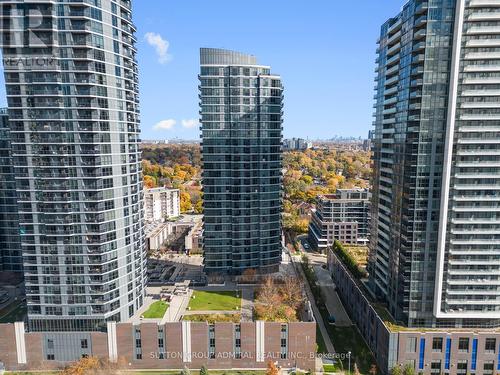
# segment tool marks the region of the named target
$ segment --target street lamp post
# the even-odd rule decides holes
[[[348,355],[348,372],[350,375],[351,371],[351,353],[349,350]]]

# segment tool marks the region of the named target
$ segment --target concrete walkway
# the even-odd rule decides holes
[[[242,287],[241,290],[241,295],[242,299],[241,304],[241,311],[242,321],[251,322],[253,319],[254,296],[254,288],[252,287]]]
[[[183,314],[187,312],[187,307],[189,303],[192,293],[192,289],[189,289],[187,294],[183,295],[174,295],[169,303],[169,307],[166,312],[162,320],[161,319],[161,324],[169,322],[175,322],[180,321]]]

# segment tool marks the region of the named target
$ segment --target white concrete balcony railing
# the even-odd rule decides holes
[[[469,64],[464,67],[464,72],[495,72],[500,71],[500,65],[483,65]]]
[[[500,11],[495,11],[497,12],[479,12],[470,14],[468,18],[467,17],[467,21],[483,21],[496,20],[500,20]]]
[[[487,300],[483,299],[479,300],[472,300],[461,298],[453,299],[447,298],[446,301],[450,308],[453,308],[453,305],[457,305],[456,309],[459,311],[465,311],[468,309],[463,309],[459,306],[470,305],[488,305],[488,306],[492,305],[497,306],[495,305],[500,305],[500,300]],[[473,312],[476,313],[476,311]]]
[[[486,121],[500,121],[500,114],[464,114],[460,116],[461,121],[462,120],[467,120]]]
[[[466,53],[464,57],[465,60],[486,60],[490,59],[493,60],[500,59],[500,52],[472,52],[470,53]],[[499,34],[500,32],[500,27],[499,29]]]
[[[500,96],[500,90],[465,90],[464,92],[463,90],[461,96]]]
[[[470,40],[466,42],[466,47],[493,47],[500,46],[500,38],[497,38],[493,39],[476,39]]]
[[[500,0],[471,0],[468,6],[469,8],[480,7],[500,7]]]
[[[480,85],[495,84],[500,84],[500,78],[498,77],[486,77],[484,78],[467,78],[463,80],[464,85],[465,84],[476,84]],[[500,59],[500,55],[499,53],[499,57]]]
[[[468,280],[465,282],[462,280],[456,280],[448,279],[447,282],[450,285],[465,285],[463,284],[470,285],[500,285],[500,280],[479,279],[477,280]]]
[[[498,294],[498,292],[496,291],[491,291],[480,289],[477,290],[468,288],[466,288],[458,290],[456,289],[451,290],[447,289],[447,294],[452,296],[457,295],[461,295],[465,294],[469,295],[486,296],[493,296]]]
[[[468,156],[473,155],[477,156],[482,155],[498,155],[499,153],[499,151],[495,150],[458,150],[456,153],[457,155],[462,156]]]
[[[500,27],[498,26],[474,26],[467,29],[466,32],[467,35],[472,35],[491,34],[500,34]]]
[[[466,206],[454,207],[450,208],[455,212],[469,212],[474,215],[474,212],[498,212],[500,211],[500,207],[480,207],[472,205],[470,206]],[[469,223],[471,224],[475,221],[470,219]]]
[[[490,167],[488,168],[495,167],[500,167],[500,162],[482,162],[473,161],[469,162],[457,162],[456,166],[459,167]]]
[[[468,236],[478,234],[488,234],[493,235],[499,232],[498,231],[498,230],[493,229],[489,230],[480,230],[476,229],[468,230],[460,230],[454,229],[452,228],[450,232],[455,235],[463,235]],[[497,264],[499,263],[494,263]]]
[[[500,245],[500,240],[478,240],[474,239],[472,240],[450,240],[451,245]],[[500,271],[498,273],[500,276]]]
[[[478,125],[479,126],[466,126],[460,127],[457,131],[457,133],[469,133],[473,132],[492,133],[496,133],[500,132],[500,127],[496,126]],[[496,124],[492,123],[492,125]],[[499,153],[500,155],[500,150]]]
[[[461,108],[500,108],[500,102],[498,101],[489,101],[487,102],[465,102],[460,105]],[[464,128],[463,126],[461,130]]]
[[[459,276],[461,275],[468,276],[472,275],[477,277],[479,278],[482,276],[489,276],[500,275],[500,270],[496,269],[487,270],[467,269],[448,269],[448,274],[451,275],[455,275]]]

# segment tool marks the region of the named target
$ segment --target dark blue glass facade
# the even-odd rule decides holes
[[[281,153],[283,88],[279,76],[271,74],[269,67],[258,65],[255,57],[231,51],[215,49],[201,49],[200,95],[202,136],[204,212],[204,249],[205,269],[208,274],[240,274],[249,268],[264,273],[277,271],[281,260],[281,223],[282,157]]]

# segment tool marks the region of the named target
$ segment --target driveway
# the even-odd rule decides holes
[[[323,255],[311,253],[307,254],[310,263],[313,267],[318,280],[318,284],[322,290],[322,294],[325,300],[325,304],[330,315],[335,317],[337,326],[350,326],[352,323],[335,289],[335,286],[328,270],[322,267],[326,265],[327,258]]]

